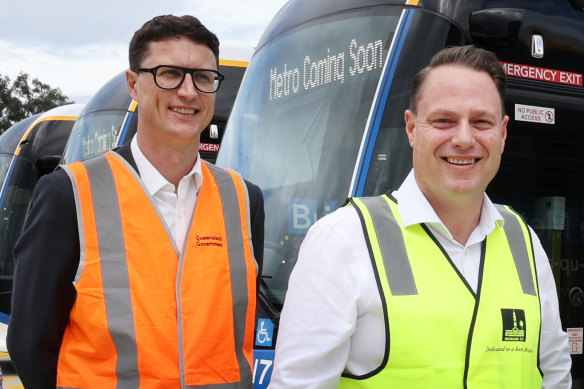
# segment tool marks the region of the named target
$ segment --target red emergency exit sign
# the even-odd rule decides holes
[[[219,150],[219,144],[207,143],[200,143],[199,147],[199,151],[203,151],[218,152]]]
[[[531,66],[504,62],[501,62],[507,76],[523,78],[544,81],[554,83],[578,86],[583,86],[583,76],[582,74],[563,71],[552,69]]]

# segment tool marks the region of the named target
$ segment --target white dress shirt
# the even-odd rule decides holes
[[[137,142],[135,135],[131,142],[131,150],[141,178],[145,186],[154,200],[157,207],[164,220],[167,228],[175,242],[177,248],[182,255],[183,249],[184,241],[190,225],[203,179],[199,154],[197,160],[191,171],[179,181],[178,189],[161,175],[159,171],[154,167],[141,151]]]
[[[353,207],[344,207],[321,219],[310,229],[300,249],[298,260],[292,272],[280,321],[273,374],[269,389],[287,388],[310,389],[337,388],[343,371],[358,375],[370,372],[381,364],[385,345],[385,331],[381,301],[360,220]],[[481,251],[481,243],[497,224],[504,220],[485,194],[480,222],[464,246],[454,240],[418,187],[412,171],[399,189],[392,194],[398,201],[400,216],[405,226],[425,222],[469,284],[476,292]],[[547,256],[536,234],[530,229],[534,246],[542,313],[540,352],[540,366],[544,374],[543,388],[552,389],[571,388],[568,336],[561,328],[556,287]]]

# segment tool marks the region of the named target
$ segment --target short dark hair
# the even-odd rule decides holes
[[[195,17],[188,15],[178,17],[173,15],[162,15],[153,18],[145,23],[140,29],[136,31],[130,43],[129,50],[129,63],[130,69],[134,69],[139,68],[148,51],[150,42],[176,38],[185,37],[197,43],[203,44],[209,47],[215,56],[217,67],[219,63],[219,41],[216,35],[210,31]]]
[[[477,47],[472,45],[445,48],[433,56],[428,66],[421,70],[415,77],[412,85],[410,97],[410,108],[412,112],[416,113],[417,106],[420,96],[420,91],[429,73],[434,69],[444,65],[460,65],[468,67],[474,70],[485,72],[491,77],[498,91],[500,97],[503,116],[505,113],[505,103],[506,76],[503,68],[494,53]]]

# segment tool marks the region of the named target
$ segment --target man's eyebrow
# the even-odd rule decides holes
[[[442,107],[437,109],[429,111],[428,116],[438,116],[442,115],[451,116],[460,116],[459,111],[454,108],[450,109],[451,108],[444,108]],[[471,116],[487,116],[498,117],[496,112],[479,108],[474,110],[470,111]]]
[[[431,110],[429,111],[428,116],[438,116],[443,115],[450,116],[457,115],[457,111],[455,109],[439,108],[440,109]]]

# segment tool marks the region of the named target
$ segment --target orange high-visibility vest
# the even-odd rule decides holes
[[[202,163],[203,182],[182,255],[178,254],[174,241],[153,201],[133,168],[116,153],[110,152],[91,160],[64,166],[72,181],[76,202],[81,247],[80,262],[75,281],[77,295],[63,339],[58,362],[57,388],[215,388],[251,388],[257,266],[253,256],[247,186],[237,173]]]

